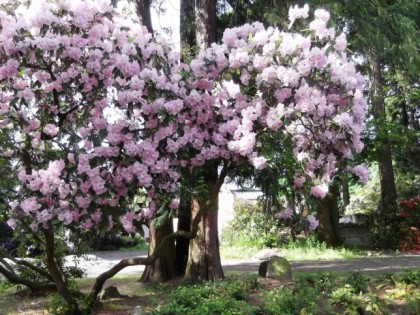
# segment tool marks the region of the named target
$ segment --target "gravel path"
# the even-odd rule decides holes
[[[397,272],[407,268],[413,269],[420,268],[420,255],[400,255],[396,256],[369,257],[351,260],[317,261],[291,262],[292,270],[305,272],[316,271],[343,271],[358,270],[368,272]],[[67,256],[67,266],[72,266],[76,265],[86,271],[86,276],[91,277],[95,277],[115,265],[122,259],[141,256],[146,257],[147,251],[124,252],[118,251],[108,251],[106,252],[93,252],[76,260],[74,256]],[[255,258],[251,258],[247,260],[221,260],[225,271],[258,272],[260,260]],[[132,266],[122,270],[118,275],[128,275],[139,274],[144,270],[144,266]]]

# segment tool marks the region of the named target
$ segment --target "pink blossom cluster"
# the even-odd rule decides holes
[[[309,225],[308,226],[308,230],[310,231],[314,231],[319,225],[319,221],[312,215],[308,215],[307,217],[306,215],[306,219]]]
[[[338,171],[338,164],[344,164],[363,148],[360,138],[366,106],[362,93],[364,80],[346,56],[344,34],[335,37],[335,31],[327,26],[329,16],[326,11],[316,11],[311,35],[281,31],[275,28],[266,28],[259,23],[226,30],[222,42],[200,52],[190,64],[180,64],[179,58],[161,38],[152,36],[132,17],[112,10],[108,1],[46,1],[38,8],[20,7],[14,17],[0,12],[0,84],[5,87],[0,93],[0,132],[8,132],[12,124],[15,139],[22,139],[7,149],[22,161],[19,175],[21,199],[11,208],[12,224],[30,218],[34,230],[56,219],[67,225],[74,223],[87,229],[98,228],[110,229],[121,224],[129,233],[135,230],[134,221],[151,218],[159,207],[175,210],[180,205],[175,193],[182,171],[204,166],[210,161],[247,162],[258,170],[270,165],[259,144],[263,136],[276,133],[291,140],[295,158],[302,167],[296,174],[295,189],[311,188],[313,196],[325,198],[327,185]],[[130,196],[144,191],[148,197],[144,204],[130,206]],[[290,14],[292,18],[306,18],[305,9]],[[359,166],[352,169],[364,181],[367,176]],[[253,84],[257,93],[250,93],[249,84]]]
[[[286,208],[281,211],[281,212],[276,215],[276,218],[280,220],[288,220],[292,218],[294,214],[292,207],[286,207]]]

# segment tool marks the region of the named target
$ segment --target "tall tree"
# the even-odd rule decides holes
[[[151,0],[134,0],[136,8],[136,12],[139,18],[141,23],[146,27],[149,32],[149,33],[153,34],[153,29],[152,25],[151,12],[150,10],[151,6]]]
[[[216,39],[217,28],[216,21],[217,16],[216,13],[216,8],[217,0],[195,0],[196,22],[196,39],[197,49],[201,50],[205,49],[217,40]]]
[[[377,223],[377,235],[382,241],[378,245],[382,247],[395,247],[395,239],[396,227],[395,222],[397,194],[393,161],[393,153],[391,133],[388,122],[390,120],[389,113],[385,105],[386,92],[384,69],[392,72],[403,73],[406,78],[413,78],[417,82],[420,69],[420,58],[417,50],[419,45],[418,32],[418,23],[420,8],[420,4],[414,1],[406,0],[396,2],[383,0],[367,1],[360,0],[356,1],[313,1],[327,5],[335,15],[336,23],[346,26],[349,36],[349,47],[351,51],[361,54],[366,59],[370,85],[371,114],[374,119],[373,124],[375,132],[374,155],[379,167],[380,183],[380,203],[378,207],[379,215],[375,216]],[[400,150],[400,142],[394,150]]]

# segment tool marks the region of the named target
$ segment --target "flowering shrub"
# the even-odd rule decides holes
[[[400,224],[401,242],[400,240],[399,248],[404,251],[412,250],[420,253],[420,195],[406,200],[399,201],[399,205],[400,209],[399,215],[401,223]]]
[[[148,34],[135,18],[124,11],[115,10],[108,1],[59,1],[25,3],[0,13],[0,132],[8,136],[1,153],[15,166],[18,161],[19,199],[12,202],[9,209],[9,226],[16,227],[23,220],[35,231],[52,223],[107,231],[121,224],[127,232],[135,232],[134,221],[151,218],[159,209],[174,210],[177,206],[176,189],[182,170],[202,166],[212,160],[234,163],[246,162],[260,170],[270,163],[259,151],[259,140],[264,134],[277,132],[291,140],[295,158],[302,167],[296,173],[296,189],[309,188],[314,196],[323,198],[327,192],[327,185],[341,166],[345,166],[355,152],[360,152],[363,147],[360,138],[367,103],[362,94],[364,78],[347,59],[345,35],[328,26],[329,13],[324,10],[315,10],[315,18],[302,33],[283,31],[256,23],[226,30],[222,42],[202,51],[189,65],[180,63],[178,57],[162,39]],[[127,199],[141,189],[147,192],[148,200],[135,208]],[[290,21],[308,16],[307,7],[301,9],[294,7]],[[350,168],[363,182],[367,180],[363,167]]]
[[[299,214],[294,211],[292,207],[288,206],[283,210],[276,215],[276,218],[283,222],[287,226],[291,227],[291,231],[293,235],[295,235],[301,232],[308,234],[316,230],[320,222],[312,215],[303,213],[304,214]]]

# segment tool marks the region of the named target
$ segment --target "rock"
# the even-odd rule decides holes
[[[256,258],[260,260],[269,260],[271,257],[276,256],[282,256],[282,251],[278,249],[270,248],[266,248],[268,249],[263,249],[258,252],[254,255],[254,258]]]
[[[273,256],[268,260],[261,263],[259,267],[259,276],[280,280],[292,280],[292,273],[290,264],[285,258],[277,256]]]
[[[127,297],[129,296],[120,294],[116,286],[109,286],[102,291],[99,297],[103,300],[114,298],[122,298]]]

